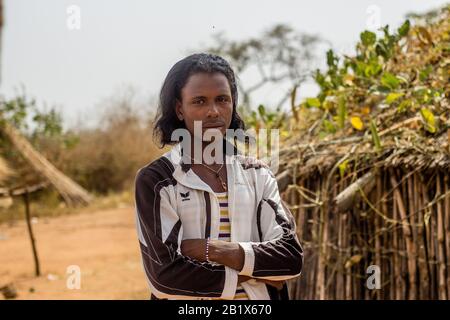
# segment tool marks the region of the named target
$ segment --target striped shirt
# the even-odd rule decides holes
[[[220,213],[219,236],[219,240],[231,242],[231,226],[228,213],[228,197],[227,192],[219,193],[215,192],[216,196],[217,196],[220,208]],[[234,298],[234,300],[250,300],[244,289],[240,284],[238,284]]]

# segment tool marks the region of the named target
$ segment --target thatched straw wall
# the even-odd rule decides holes
[[[296,184],[291,184],[284,193],[284,199],[290,204],[297,221],[299,236],[305,248],[305,263],[302,276],[291,284],[291,296],[296,299],[448,299],[450,295],[450,276],[448,272],[450,240],[450,182],[449,171],[437,169],[420,170],[403,166],[378,168],[374,175],[371,190],[367,193],[359,191],[357,199],[349,209],[339,212],[333,199],[357,178],[354,174],[343,176],[317,172],[296,179]],[[381,290],[369,290],[366,284],[368,277],[374,272],[366,273],[369,265],[378,265],[380,269]],[[364,176],[364,170],[356,176]]]
[[[297,220],[299,236],[305,248],[305,263],[302,276],[291,283],[291,297],[298,299],[450,299],[450,293],[450,197],[450,48],[450,6],[445,6],[423,21],[405,21],[400,28],[391,32],[387,26],[381,35],[364,31],[356,47],[356,55],[339,57],[331,50],[327,53],[327,70],[317,72],[315,79],[321,90],[316,98],[307,99],[297,106],[294,89],[291,103],[292,107],[291,134],[279,154],[280,164],[278,183]],[[373,265],[379,266],[380,275],[380,289],[368,289],[367,280],[373,280],[373,270],[366,270]]]

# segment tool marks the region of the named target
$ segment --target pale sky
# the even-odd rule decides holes
[[[134,86],[143,100],[157,95],[164,79],[171,66],[193,49],[199,48],[211,43],[213,34],[223,31],[230,39],[241,39],[257,35],[276,23],[286,23],[300,31],[319,35],[330,41],[335,49],[342,51],[353,47],[361,32],[376,21],[383,25],[399,26],[408,12],[422,12],[442,6],[449,1],[437,0],[350,0],[343,1],[321,0],[306,1],[302,0],[238,0],[217,1],[195,0],[184,1],[115,0],[4,0],[5,27],[3,37],[2,70],[0,92],[10,98],[22,84],[29,95],[36,98],[39,104],[57,105],[63,114],[66,125],[73,125],[78,118],[87,121],[97,109],[100,102],[124,86]],[[66,9],[74,4],[80,8],[80,29],[71,30],[66,24],[70,15]],[[270,92],[261,95],[257,103],[270,103]],[[307,86],[301,91],[303,95],[315,94],[315,86]]]

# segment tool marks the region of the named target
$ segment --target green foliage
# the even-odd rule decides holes
[[[428,78],[430,74],[433,70],[433,67],[430,65],[429,65],[424,68],[424,69],[420,71],[419,76],[420,80],[423,82],[425,82]]]
[[[370,46],[375,44],[376,40],[376,34],[372,32],[368,31],[365,31],[360,34],[361,43],[365,46]]]
[[[327,119],[324,119],[323,123],[323,127],[324,127],[326,133],[335,133],[336,131],[336,127],[333,122]]]
[[[350,57],[344,56],[341,64],[339,59],[332,50],[327,51],[327,64],[328,68],[325,74],[319,70],[314,73],[314,78],[321,90],[317,97],[322,101],[327,96],[333,95],[337,91],[342,90],[342,88],[355,86],[352,81],[344,81],[347,76],[356,77],[358,81],[356,85],[361,84],[369,85],[378,84],[381,90],[389,91],[394,90],[400,86],[401,82],[397,76],[388,72],[383,72],[383,64],[391,58],[394,49],[400,40],[408,34],[409,30],[409,21],[406,21],[398,30],[396,34],[390,34],[388,25],[381,29],[383,36],[378,38],[376,34],[370,31],[363,31],[360,35],[360,41],[357,45],[357,53],[356,57]]]
[[[408,33],[410,29],[410,22],[411,21],[407,20],[401,25],[403,26],[399,27],[398,31],[397,31],[399,36],[401,37],[405,37]]]
[[[23,130],[28,128],[28,124],[26,122],[26,118],[30,110],[34,109],[36,103],[34,99],[30,100],[23,94],[11,100],[5,101],[0,101],[0,117],[2,121],[7,121],[11,124],[20,130],[21,129]]]
[[[339,98],[338,111],[338,118],[337,116],[338,121],[338,125],[340,128],[344,128],[346,117],[347,119],[347,107],[344,96]]]
[[[54,136],[59,136],[63,133],[62,122],[62,115],[53,108],[47,111],[42,111],[37,108],[35,99],[29,99],[24,93],[10,100],[4,100],[0,101],[0,117],[1,121],[7,121],[25,134],[27,134],[30,127],[33,128],[31,135],[33,138],[39,135]]]
[[[280,108],[274,109],[276,110],[271,110],[267,108],[263,105],[259,105],[257,111],[253,111],[248,115],[244,119],[245,123],[250,127],[254,128],[258,131],[260,128],[273,129],[279,129],[285,127],[285,121],[287,117],[286,113],[281,111]]]
[[[306,101],[307,106],[310,107],[320,107],[321,105],[321,103],[319,99],[317,98],[307,98]]]
[[[400,84],[400,80],[394,75],[388,72],[387,72],[383,74],[380,80],[381,85],[386,89],[389,90],[394,90],[398,88]]]
[[[408,110],[412,105],[413,104],[411,99],[405,99],[399,104],[397,109],[398,113],[402,113]]]
[[[36,123],[37,127],[35,130],[34,135],[45,135],[52,136],[61,135],[63,131],[62,124],[62,117],[60,113],[53,109],[46,113],[37,110],[35,115],[33,117],[33,121]]]
[[[401,97],[404,96],[404,93],[394,92],[392,92],[388,94],[385,100],[385,103],[390,104],[391,104],[396,101]]]
[[[370,129],[372,137],[372,141],[373,141],[376,151],[379,152],[381,151],[381,141],[379,137],[377,128],[375,123],[371,118],[370,121]]]
[[[345,160],[338,166],[341,178],[343,178],[348,167],[349,161],[347,158],[346,160]]]
[[[321,137],[338,132],[354,132],[370,130],[376,150],[381,150],[381,142],[378,136],[376,127],[373,121],[369,120],[370,114],[374,109],[374,104],[383,108],[395,108],[398,115],[411,112],[417,112],[418,106],[429,105],[436,105],[445,98],[446,92],[444,88],[431,84],[436,83],[436,77],[440,81],[448,76],[444,68],[436,66],[435,59],[432,59],[417,70],[410,70],[395,56],[404,56],[404,52],[408,49],[405,45],[415,34],[422,43],[430,48],[429,52],[434,53],[436,57],[440,56],[438,52],[444,50],[445,45],[439,47],[434,45],[433,38],[427,28],[419,26],[412,27],[410,21],[406,20],[401,26],[392,32],[387,24],[376,33],[366,30],[360,33],[360,40],[356,46],[356,56],[338,56],[330,49],[326,55],[327,69],[323,71],[317,70],[314,74],[314,80],[320,86],[320,91],[317,96],[305,99],[303,105],[307,107],[314,107],[325,113],[320,124],[319,132]],[[429,133],[436,133],[436,117],[431,116],[423,107],[421,112],[425,128]],[[443,37],[448,41],[448,33]],[[438,65],[445,67],[445,62]]]
[[[422,109],[421,107],[420,113],[424,121],[425,127],[426,130],[431,133],[435,133],[437,129],[437,123],[435,119],[434,114],[428,109],[424,107]]]

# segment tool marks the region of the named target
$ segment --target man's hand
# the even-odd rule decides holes
[[[236,261],[244,258],[239,256],[238,251],[242,250],[239,245],[235,246],[229,242],[218,240],[210,240],[209,256],[210,260],[230,267],[238,271],[243,268],[236,267],[238,265],[242,265],[242,262],[236,264]],[[201,262],[206,262],[206,239],[187,239],[181,241],[181,254],[189,257]],[[285,281],[276,281],[247,277],[239,274],[238,283],[242,283],[251,279],[255,279],[256,281],[265,283],[281,290]]]
[[[244,261],[244,254],[243,250],[238,243],[234,243],[220,240],[210,240],[209,251],[209,260],[220,264],[225,265],[238,271],[242,269]],[[182,255],[192,258],[201,262],[206,262],[206,239],[186,239],[181,241],[181,247],[180,247]]]

